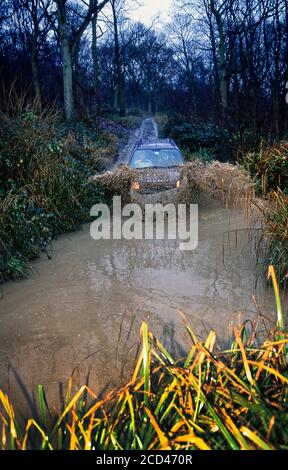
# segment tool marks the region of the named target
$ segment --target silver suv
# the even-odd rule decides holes
[[[135,179],[132,185],[132,190],[137,192],[146,194],[173,189],[180,188],[181,171],[184,164],[184,159],[180,150],[172,139],[158,139],[156,140],[140,140],[134,148],[129,163],[129,167],[135,171]]]

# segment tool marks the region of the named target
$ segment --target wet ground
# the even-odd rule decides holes
[[[121,151],[118,160],[118,165],[123,165],[128,164],[131,153],[136,143],[141,139],[147,139],[151,138],[153,139],[158,138],[158,128],[156,123],[153,118],[148,118],[143,120],[141,126],[135,132],[131,132],[131,134],[127,144]]]
[[[53,260],[44,258],[35,262],[31,278],[18,282],[6,283],[1,289],[0,312],[0,387],[4,388],[23,410],[33,405],[32,393],[40,383],[44,385],[49,401],[55,404],[59,403],[59,383],[65,384],[74,367],[74,387],[82,384],[90,372],[89,384],[98,392],[119,384],[129,376],[137,349],[140,325],[143,320],[147,321],[150,327],[162,340],[170,351],[178,357],[184,355],[190,345],[179,310],[185,312],[187,319],[196,333],[204,338],[211,328],[216,331],[221,345],[229,343],[233,325],[257,317],[257,309],[253,300],[255,295],[260,309],[275,323],[275,308],[273,294],[259,274],[254,237],[258,233],[248,229],[252,225],[245,210],[229,210],[212,201],[202,200],[199,212],[199,246],[194,252],[179,251],[179,241],[94,241],[90,236],[89,227],[84,227],[80,232],[61,237],[54,245]]]

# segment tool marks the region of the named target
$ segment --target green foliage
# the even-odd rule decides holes
[[[267,222],[266,232],[268,240],[268,250],[267,263],[276,265],[279,282],[286,284],[288,279],[288,196],[280,191],[273,193],[270,208],[266,215],[266,224]]]
[[[173,137],[182,148],[185,157],[188,161],[196,158],[204,163],[210,163],[213,159],[222,160],[232,160],[240,162],[253,178],[256,190],[261,197],[269,195],[271,202],[270,209],[263,212],[267,223],[266,235],[269,242],[266,264],[274,264],[277,270],[278,278],[282,283],[287,282],[288,264],[288,240],[287,236],[288,218],[287,200],[288,190],[288,142],[282,142],[276,145],[268,146],[260,135],[248,129],[242,129],[236,132],[226,129],[222,130],[214,124],[192,123],[185,122],[180,116],[174,115],[164,121],[162,132],[165,136]]]
[[[266,147],[263,143],[257,152],[251,152],[246,154],[242,159],[242,164],[256,180],[258,191],[261,194],[265,195],[278,188],[288,194],[288,142],[281,142],[280,144]]]
[[[130,113],[126,116],[122,117],[115,113],[114,114],[110,114],[109,117],[112,121],[117,123],[128,129],[135,129],[140,126],[141,122],[142,122],[143,116],[139,111],[135,111]]]
[[[166,135],[175,139],[178,144],[189,149],[192,152],[197,152],[200,148],[215,149],[221,138],[221,133],[218,127],[211,123],[206,124],[200,123],[190,123],[182,120],[177,116],[173,116],[168,121],[163,131]]]
[[[288,142],[283,142],[272,146],[261,145],[257,152],[248,152],[242,159],[242,164],[250,173],[253,176],[258,195],[269,198],[268,208],[263,211],[266,222],[265,237],[268,241],[268,247],[266,260],[266,264],[272,264],[276,267],[278,278],[281,283],[286,283],[288,274],[288,201],[287,197],[288,193]]]
[[[166,120],[162,130],[162,136],[171,137],[184,149],[190,152],[190,154],[198,154],[203,157],[204,155],[204,160],[209,162],[211,158],[221,161],[238,160],[240,156],[248,150],[257,148],[259,144],[260,139],[259,135],[249,130],[243,130],[235,132],[227,128],[223,129],[211,122],[210,123],[196,122],[191,123],[186,121],[179,115],[172,115]]]
[[[43,252],[47,252],[50,242],[60,234],[77,228],[82,223],[90,220],[89,213],[92,205],[104,199],[103,192],[88,180],[90,176],[105,169],[109,160],[117,151],[117,142],[114,137],[78,123],[72,127],[68,127],[60,121],[55,113],[48,110],[41,112],[31,106],[17,108],[13,113],[7,111],[1,115],[0,142],[0,282],[13,278],[18,278],[27,273],[27,263]]]
[[[211,163],[215,158],[215,156],[212,151],[206,148],[202,148],[202,147],[196,152],[195,152],[193,156],[199,160],[206,164],[209,163]]]

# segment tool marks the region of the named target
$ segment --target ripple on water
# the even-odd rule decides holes
[[[246,215],[238,211],[234,213],[215,208],[200,210],[199,247],[193,252],[180,252],[178,241],[110,241],[95,242],[90,238],[89,227],[77,233],[62,237],[54,244],[54,253],[51,261],[44,258],[34,263],[34,275],[29,279],[16,283],[8,283],[2,287],[3,297],[0,301],[0,386],[10,389],[19,400],[19,379],[30,392],[39,382],[47,386],[49,398],[56,403],[58,395],[55,384],[66,380],[75,366],[75,382],[81,384],[90,368],[94,387],[99,390],[108,385],[119,383],[132,366],[141,323],[144,319],[171,351],[181,356],[190,346],[178,308],[182,310],[196,333],[204,337],[211,328],[216,331],[221,341],[227,343],[231,334],[230,325],[249,318],[255,318],[255,307],[251,296],[257,295],[261,307],[271,319],[275,318],[275,308],[273,294],[260,279],[256,286],[257,273],[256,259],[249,233],[241,229],[249,226]],[[18,379],[13,376],[11,367],[18,371]]]

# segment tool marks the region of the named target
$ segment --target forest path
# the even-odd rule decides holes
[[[139,128],[131,132],[128,142],[120,152],[116,164],[116,166],[128,164],[133,149],[136,144],[141,138],[146,139],[158,139],[158,126],[154,118],[153,117],[149,118],[144,118]]]

